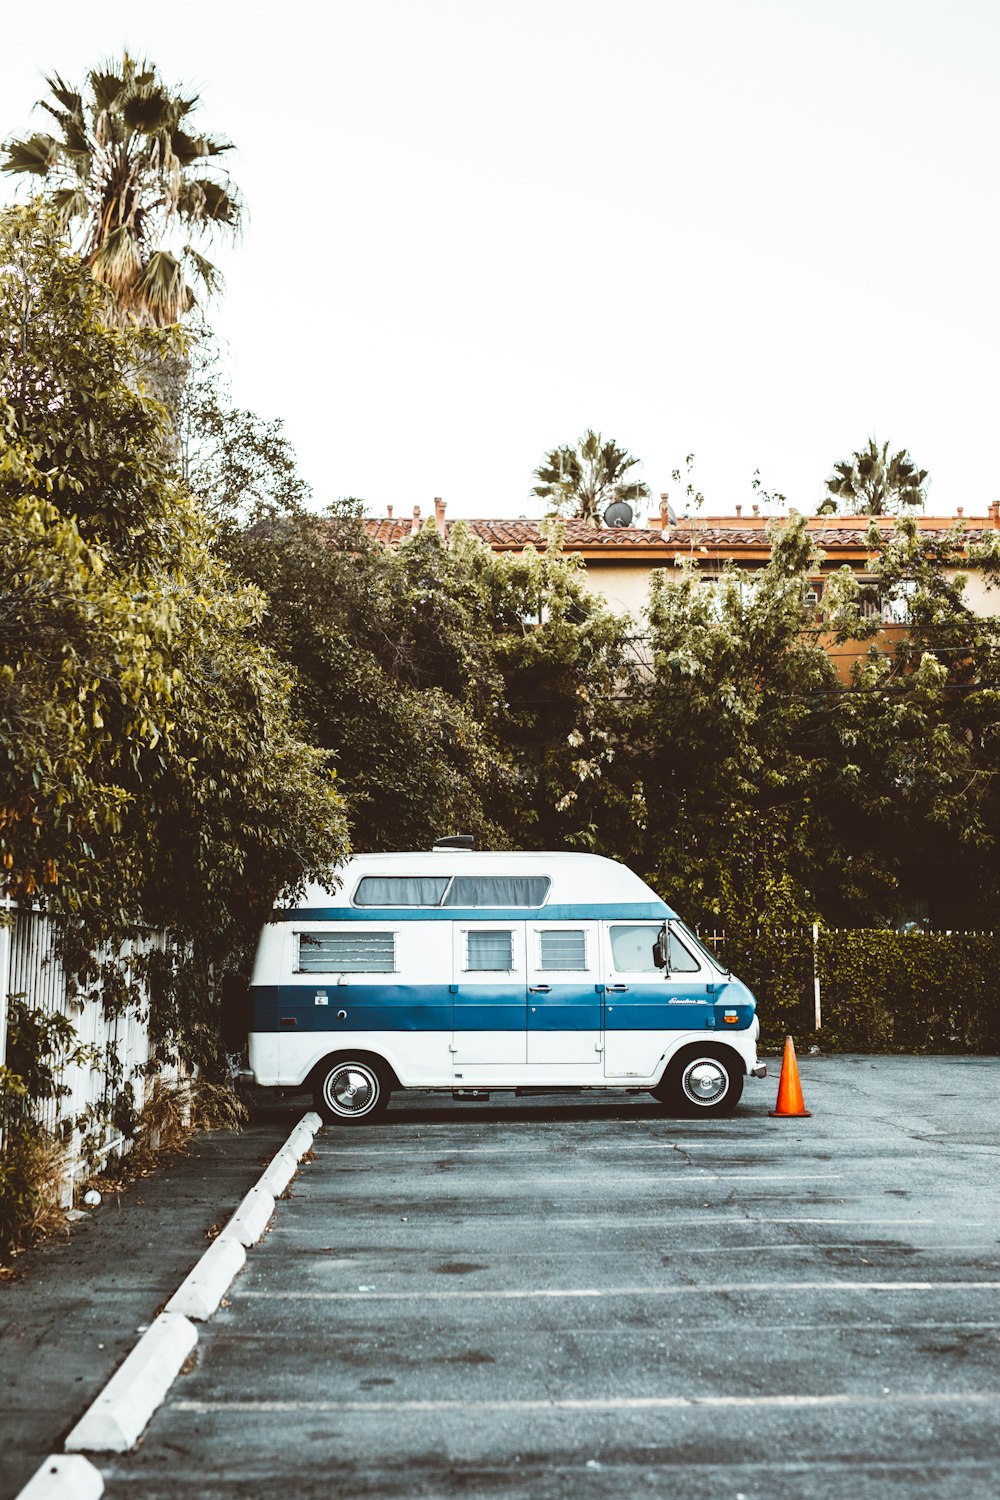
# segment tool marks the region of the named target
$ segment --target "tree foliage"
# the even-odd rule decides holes
[[[530,493],[548,502],[553,514],[570,516],[597,525],[604,509],[613,501],[625,501],[633,506],[650,495],[649,485],[628,476],[639,461],[613,440],[604,440],[602,434],[589,429],[574,447],[562,446],[549,451],[534,472],[538,481]]]
[[[197,246],[221,234],[237,234],[243,213],[241,200],[220,160],[232,147],[229,142],[191,128],[199,98],[166,86],[154,64],[125,55],[88,72],[81,88],[69,85],[56,73],[47,78],[50,96],[39,103],[55,126],[55,133],[39,132],[6,141],[2,170],[41,180],[60,226],[77,230],[77,246],[95,278],[110,288],[114,310],[158,327],[177,322],[195,303],[192,279],[209,294],[220,286],[219,272]]]
[[[207,951],[222,954],[266,911],[279,888],[328,869],[345,848],[341,806],[323,753],[305,744],[288,712],[288,680],[270,652],[254,640],[265,602],[256,590],[238,585],[209,544],[210,533],[198,505],[173,474],[165,446],[166,414],[134,381],[137,350],[164,336],[106,326],[102,290],[62,244],[51,219],[34,208],[9,211],[0,223],[0,779],[0,852],[10,893],[46,896],[52,909],[70,916],[81,943],[110,939],[138,921],[164,926]]]
[[[865,449],[854,452],[849,459],[835,463],[833,473],[826,481],[827,496],[819,513],[834,513],[842,507],[847,513],[873,516],[905,513],[923,507],[926,499],[925,485],[929,472],[917,469],[906,449],[890,454],[888,442],[880,446],[872,436]]]
[[[295,674],[295,707],[319,743],[334,752],[356,847],[374,849],[422,848],[446,831],[471,830],[485,847],[534,846],[593,841],[595,827],[614,814],[603,794],[599,768],[613,755],[614,721],[608,703],[628,668],[628,628],[585,589],[580,568],[558,552],[558,537],[544,556],[498,557],[459,526],[446,548],[432,523],[393,551],[368,538],[357,503],[346,501],[321,518],[303,511],[260,519],[223,539],[225,555],[236,571],[266,592],[271,603],[260,633]]]

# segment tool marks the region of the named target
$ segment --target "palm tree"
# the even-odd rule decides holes
[[[888,443],[878,446],[874,438],[870,438],[866,449],[852,454],[850,460],[836,462],[833,473],[826,481],[827,496],[819,510],[820,514],[836,513],[842,501],[848,513],[863,515],[899,514],[907,508],[922,507],[926,498],[924,484],[928,476],[927,471],[917,469],[905,448],[890,456]]]
[[[59,127],[56,134],[39,133],[6,141],[0,165],[5,172],[31,174],[44,180],[62,227],[77,226],[79,250],[96,278],[108,285],[121,316],[132,316],[146,325],[163,326],[177,322],[195,301],[189,275],[211,294],[222,280],[216,268],[186,237],[207,241],[218,230],[235,236],[240,226],[243,204],[218,159],[233,147],[229,142],[191,131],[189,118],[199,102],[196,96],[186,97],[165,87],[154,65],[125,56],[88,73],[83,91],[73,90],[56,74],[46,78],[52,97],[39,102]]]
[[[550,502],[555,514],[567,513],[590,524],[597,524],[600,512],[611,501],[636,502],[650,496],[649,486],[641,481],[628,481],[625,476],[639,461],[612,440],[605,442],[602,435],[590,429],[582,436],[575,447],[565,446],[549,451],[533,474],[539,482],[530,493]]]

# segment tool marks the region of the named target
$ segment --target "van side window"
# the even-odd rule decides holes
[[[444,907],[540,907],[546,899],[550,884],[548,876],[456,876],[443,902]]]
[[[655,965],[652,954],[653,943],[659,929],[649,925],[613,925],[610,929],[610,936],[613,968],[618,972],[631,973],[663,973]],[[670,933],[668,973],[697,973],[702,965],[692,954],[671,929]]]
[[[448,877],[386,877],[366,876],[361,879],[354,895],[354,903],[359,906],[383,906],[387,907],[438,906],[448,884]]]
[[[642,972],[659,973],[653,960],[652,950],[658,929],[650,924],[642,925],[613,925],[610,929],[612,963],[615,971],[635,973]]]
[[[395,971],[395,933],[346,930],[335,932],[298,932],[298,972],[313,973],[391,973]]]
[[[586,933],[581,930],[563,930],[552,929],[542,931],[540,935],[540,970],[583,971],[587,969],[586,944]]]
[[[470,931],[467,935],[467,971],[501,971],[510,972],[513,968],[513,935],[511,931],[485,930],[481,931]]]

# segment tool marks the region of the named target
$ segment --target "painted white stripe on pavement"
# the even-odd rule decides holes
[[[794,1216],[747,1215],[738,1211],[728,1215],[703,1215],[691,1218],[678,1218],[667,1212],[657,1216],[628,1217],[627,1226],[667,1224],[672,1228],[697,1226],[707,1224],[727,1224],[735,1227],[762,1224],[789,1225],[815,1225],[920,1226],[936,1225],[938,1221],[933,1218],[894,1218]],[[546,1218],[546,1224],[564,1227],[591,1227],[597,1224],[622,1226],[620,1215],[601,1218],[579,1216],[572,1218]],[[986,1227],[988,1221],[961,1221],[949,1220],[949,1227],[973,1228]],[[474,1218],[469,1222],[480,1222]]]
[[[792,1282],[783,1281],[706,1284],[680,1284],[602,1288],[484,1289],[389,1291],[347,1291],[241,1290],[237,1293],[241,1298],[296,1301],[454,1301],[554,1299],[607,1299],[632,1296],[640,1297],[752,1293],[756,1294],[808,1292],[855,1292],[902,1293],[956,1291],[1000,1291],[1000,1281],[859,1281],[853,1280]]]
[[[401,1414],[505,1412],[516,1413],[555,1411],[679,1410],[705,1408],[771,1409],[909,1405],[1000,1405],[1000,1391],[966,1392],[833,1393],[817,1395],[649,1397],[641,1398],[559,1398],[532,1400],[405,1400],[345,1401],[321,1400],[292,1401],[270,1400],[177,1400],[169,1403],[172,1410],[204,1415],[222,1411],[259,1414],[322,1413]]]
[[[710,1181],[832,1182],[842,1180],[844,1173],[733,1173],[711,1172],[682,1163],[677,1174],[669,1179],[670,1191],[683,1187],[698,1190]],[[593,1174],[574,1176],[560,1175],[557,1181],[540,1177],[518,1177],[494,1174],[489,1179],[505,1188],[516,1185],[533,1186],[547,1193],[566,1187],[595,1187]],[[660,1191],[666,1184],[664,1177],[630,1172],[615,1172],[614,1185],[640,1184]],[[681,1175],[686,1166],[687,1175]],[[343,1188],[342,1182],[336,1185]]]
[[[628,1229],[638,1226],[668,1226],[672,1228],[722,1224],[737,1227],[762,1224],[791,1225],[933,1226],[940,1222],[932,1217],[894,1218],[747,1215],[736,1208],[731,1214],[702,1214],[695,1217],[677,1217],[668,1210],[658,1215],[630,1216],[624,1225],[620,1215],[570,1216],[546,1217],[546,1225],[570,1228],[614,1227]],[[987,1221],[972,1221],[948,1219],[948,1227],[966,1229],[992,1227]],[[447,1224],[482,1224],[480,1216],[466,1214],[459,1217],[449,1215]],[[398,1219],[398,1204],[383,1205],[394,1219]],[[301,1233],[315,1236],[314,1225],[302,1224]],[[287,1234],[294,1235],[300,1227],[292,1224],[287,1227]],[[355,1211],[352,1215],[356,1220],[359,1216]]]

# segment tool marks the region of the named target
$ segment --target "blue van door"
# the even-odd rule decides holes
[[[527,926],[527,1060],[529,1064],[578,1065],[600,1066],[602,1051],[602,996],[599,924],[595,921],[528,922]]]
[[[460,1070],[463,1065],[523,1065],[526,1060],[526,989],[525,922],[521,921],[453,923],[453,1025],[452,1054],[454,1066]]]

